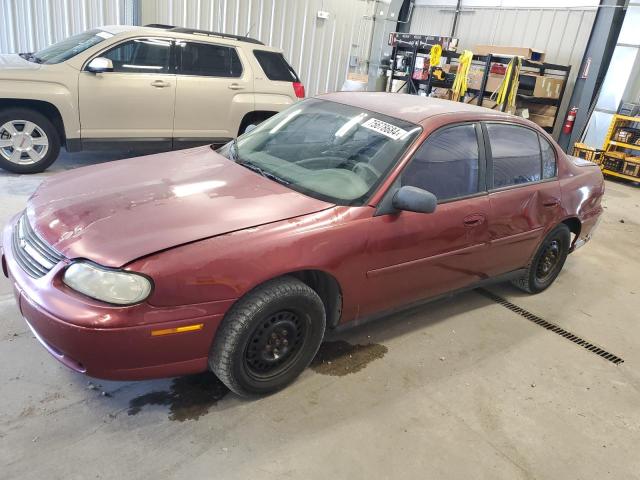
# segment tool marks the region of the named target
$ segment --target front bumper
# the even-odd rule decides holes
[[[116,307],[103,304],[66,291],[59,278],[64,264],[58,265],[41,278],[32,278],[25,273],[16,261],[11,248],[11,230],[16,218],[4,230],[0,252],[3,270],[13,285],[14,295],[19,306],[21,314],[36,337],[53,357],[71,369],[98,378],[118,380],[134,380],[173,376],[201,372],[208,368],[208,356],[215,332],[231,302],[227,301],[186,306],[159,308],[145,303],[129,307]],[[153,330],[178,328],[197,323],[204,325],[201,330],[158,336],[151,336]]]

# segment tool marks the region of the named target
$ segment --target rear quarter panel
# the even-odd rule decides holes
[[[605,191],[604,179],[600,169],[597,165],[563,154],[559,160],[559,170],[562,195],[562,204],[565,218],[574,217],[580,219],[581,227],[579,238],[584,239],[590,235],[598,220],[603,210],[601,203]],[[580,165],[575,164],[576,159]]]

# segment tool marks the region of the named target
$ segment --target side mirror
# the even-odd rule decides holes
[[[435,211],[437,204],[437,199],[435,195],[425,190],[411,186],[403,186],[395,192],[392,202],[393,207],[398,210],[402,210],[420,213],[432,213]]]
[[[86,70],[93,73],[98,73],[111,72],[115,69],[113,67],[113,63],[110,59],[103,57],[96,57],[89,62],[86,67]]]
[[[254,124],[249,124],[245,129],[244,133],[248,133],[256,129],[258,125]]]

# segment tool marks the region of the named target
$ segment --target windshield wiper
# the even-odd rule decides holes
[[[289,185],[287,184],[291,183],[274,174],[270,172],[264,170],[258,166],[250,162],[237,159],[236,163],[257,173],[264,177],[285,185]]]

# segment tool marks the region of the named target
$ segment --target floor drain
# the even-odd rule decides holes
[[[557,325],[547,321],[524,309],[489,291],[480,287],[477,292],[534,323],[565,338],[613,363],[617,365],[624,363],[623,359],[581,338]]]

